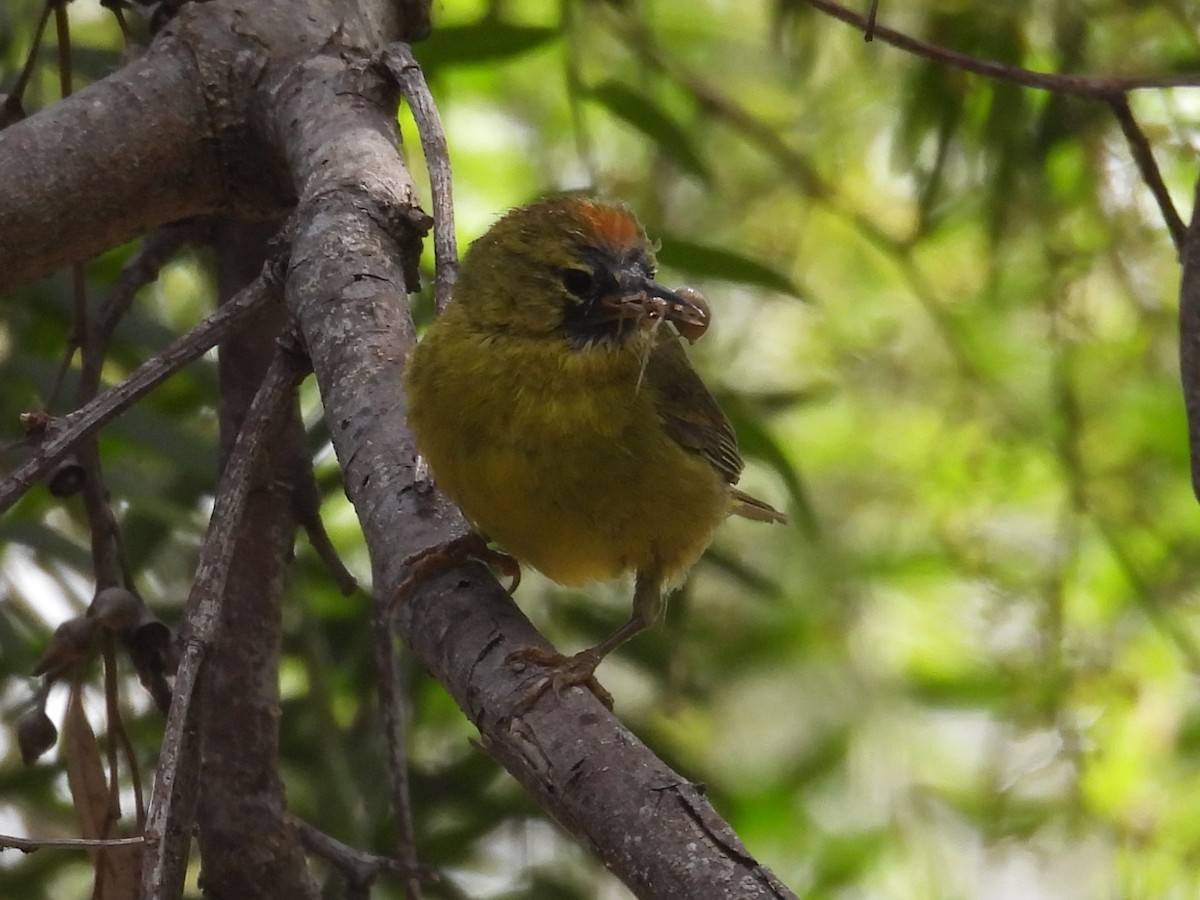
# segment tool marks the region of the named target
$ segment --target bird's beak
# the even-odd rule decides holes
[[[665,319],[673,324],[680,335],[695,343],[709,327],[710,315],[707,303],[700,292],[687,287],[672,291],[643,276],[634,275],[620,281],[620,290],[602,299],[600,305],[604,315],[611,320],[632,320],[649,327],[657,320]]]

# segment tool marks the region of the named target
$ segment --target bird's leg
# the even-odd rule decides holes
[[[597,644],[568,657],[554,651],[531,647],[515,651],[509,655],[507,661],[519,670],[531,665],[542,667],[548,670],[523,692],[517,704],[517,715],[527,711],[551,687],[557,692],[574,685],[587,685],[609,710],[613,705],[612,696],[595,680],[594,671],[606,656],[622,644],[657,621],[663,609],[662,575],[658,567],[638,572],[636,582],[631,615],[618,629]]]
[[[409,571],[393,595],[391,606],[397,605],[409,597],[420,582],[444,571],[469,559],[478,559],[512,579],[508,592],[512,593],[520,583],[521,575],[520,565],[515,558],[490,546],[485,535],[475,531],[447,543],[427,549],[406,559],[405,563]]]

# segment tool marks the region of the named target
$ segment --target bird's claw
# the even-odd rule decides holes
[[[488,545],[487,538],[475,531],[447,543],[429,548],[405,559],[409,571],[392,596],[391,607],[394,608],[409,598],[421,582],[469,559],[477,559],[512,578],[508,591],[509,595],[515,591],[521,580],[520,564],[514,557]]]
[[[507,590],[510,595],[514,594],[521,581],[521,569],[519,561],[515,557],[496,549],[485,545],[483,561],[502,574],[512,578]]]
[[[546,670],[535,677],[521,693],[515,705],[515,715],[519,716],[529,711],[547,690],[554,689],[555,695],[572,686],[583,686],[588,688],[607,709],[613,710],[613,697],[597,680],[594,673],[602,658],[588,649],[569,657],[554,651],[533,647],[529,647],[512,652],[507,658],[507,663],[519,673],[532,666]]]

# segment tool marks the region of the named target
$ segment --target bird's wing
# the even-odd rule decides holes
[[[744,466],[732,425],[690,364],[678,338],[671,336],[660,340],[655,346],[646,365],[645,380],[654,394],[658,413],[669,436],[685,449],[703,456],[729,485],[736,483]]]

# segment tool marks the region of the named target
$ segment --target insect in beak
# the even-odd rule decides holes
[[[692,344],[706,333],[710,323],[710,311],[706,299],[698,290],[684,286],[673,291],[664,291],[654,298],[666,307],[661,314],[673,323],[678,333]]]
[[[710,321],[710,311],[704,296],[694,288],[684,287],[672,291],[643,276],[634,276],[624,281],[619,292],[603,300],[607,315],[613,319],[632,320],[641,325],[648,324],[656,328],[661,320],[670,321],[681,336],[693,343],[707,331]]]

